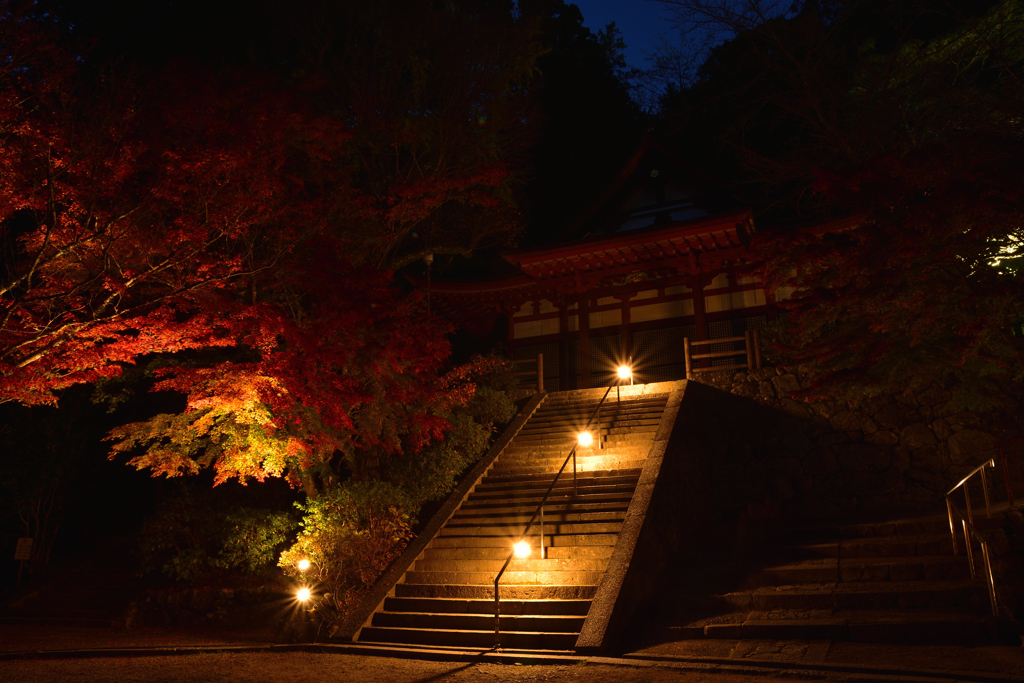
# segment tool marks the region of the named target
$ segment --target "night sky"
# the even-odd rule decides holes
[[[612,20],[621,32],[627,45],[626,58],[630,66],[645,68],[651,66],[644,58],[653,51],[657,43],[659,34],[672,33],[672,26],[664,17],[666,12],[660,3],[649,0],[575,0],[583,15],[585,25],[595,32],[605,27]]]

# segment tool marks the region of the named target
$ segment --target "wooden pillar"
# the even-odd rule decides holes
[[[618,362],[627,363],[633,354],[632,350],[631,327],[630,300],[637,294],[631,293],[619,297],[622,303],[620,332],[621,356]]]
[[[506,338],[509,357],[514,359],[515,338],[514,329],[514,315],[517,310],[515,306],[511,303],[506,303],[501,309],[506,317]]]
[[[589,334],[589,304],[587,294],[582,294],[578,301],[579,354],[580,388],[585,389],[590,388],[590,376],[591,356]]]
[[[559,389],[563,391],[567,389],[571,388],[569,372],[569,347],[570,345],[568,323],[568,316],[569,302],[562,298],[558,301],[559,311]]]
[[[708,339],[708,331],[705,310],[704,283],[704,275],[698,274],[693,277],[692,284],[693,303],[695,326],[695,341],[703,341]]]

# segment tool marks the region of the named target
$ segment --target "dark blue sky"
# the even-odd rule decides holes
[[[610,21],[614,21],[621,32],[627,45],[626,57],[629,65],[646,69],[649,65],[644,59],[644,54],[652,52],[659,34],[672,32],[671,24],[660,17],[666,15],[661,3],[645,0],[567,0],[579,6],[584,18],[584,24],[594,32],[606,26]]]

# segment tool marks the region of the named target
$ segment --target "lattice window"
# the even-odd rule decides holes
[[[695,325],[682,326],[634,332],[632,336],[634,351],[634,371],[637,382],[645,383],[650,382],[671,381],[685,378],[685,361],[683,353],[683,341],[685,337],[693,338],[695,334]]]

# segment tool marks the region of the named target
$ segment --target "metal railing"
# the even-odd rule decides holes
[[[577,478],[576,455],[579,444],[575,443],[556,474],[551,484],[527,524],[520,537],[520,541],[525,540],[538,516],[540,520],[540,551],[541,559],[545,559],[545,546],[543,512],[543,508],[563,471],[571,459],[573,463],[573,499],[578,495]],[[500,609],[499,582],[516,553],[513,547],[494,580],[494,615],[495,649],[500,648]],[[612,388],[610,385],[601,400],[583,428],[583,432],[588,430],[595,417],[598,417],[598,429],[597,440],[599,448],[601,443],[601,433],[599,413]]]
[[[985,503],[986,517],[991,517],[991,507],[985,471],[986,467],[995,468],[995,459],[990,459],[973,470],[946,493],[946,501],[954,554],[959,555],[954,516],[960,520],[965,538],[966,551],[972,580],[977,576],[972,545],[972,535],[979,542],[984,562],[985,579],[987,584],[993,616],[998,616],[998,606],[988,544],[982,535],[975,529],[968,485],[969,480],[976,474],[980,474]],[[961,485],[964,491],[967,514],[963,515],[953,502],[951,496]]]

